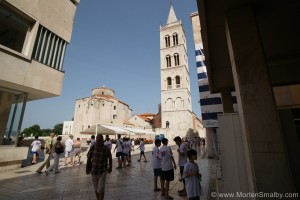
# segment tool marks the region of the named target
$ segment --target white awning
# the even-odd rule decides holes
[[[125,127],[127,128],[123,127],[125,128],[122,128],[132,132],[136,134],[157,134],[157,133],[150,131],[148,131],[143,129],[129,128]]]
[[[83,134],[99,134],[108,135],[125,134],[132,134],[132,132],[116,126],[106,125],[98,125],[96,128],[96,125],[94,125],[89,128],[80,132]]]
[[[123,128],[115,126],[107,125],[100,125],[97,127],[101,126],[108,129],[115,131],[117,133],[128,133],[128,134],[132,133],[132,132]]]

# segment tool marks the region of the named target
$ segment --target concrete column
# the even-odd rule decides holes
[[[232,113],[234,112],[232,100],[231,92],[230,88],[221,88],[221,93],[222,101],[223,109],[224,113]]]
[[[213,158],[217,156],[217,152],[216,145],[217,141],[216,140],[216,132],[215,134],[214,128],[206,128],[206,138],[207,154],[208,158]]]
[[[0,92],[0,145],[3,144],[3,137],[4,139],[5,130],[7,126],[8,118],[9,118],[10,110],[12,104],[14,100],[14,95],[6,92]]]
[[[247,170],[248,175],[252,178],[252,187],[250,181],[250,191],[253,189],[258,192],[293,192],[294,190],[283,142],[282,132],[274,98],[272,87],[269,78],[264,56],[263,48],[261,45],[259,31],[257,28],[254,14],[251,6],[247,6],[231,10],[227,13],[226,32],[234,80],[237,95],[243,140],[245,145],[245,154]]]

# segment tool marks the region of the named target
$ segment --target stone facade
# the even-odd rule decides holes
[[[74,119],[73,130],[73,134],[77,137],[87,137],[80,134],[80,132],[91,127],[92,126],[97,124],[101,124],[121,126],[129,120],[131,116],[132,111],[127,104],[119,100],[115,96],[115,91],[103,86],[104,87],[97,88],[92,90],[92,96],[76,100],[75,107]]]

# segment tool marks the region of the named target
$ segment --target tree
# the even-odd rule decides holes
[[[42,136],[50,136],[50,134],[52,131],[52,129],[43,129],[41,130],[42,132]]]
[[[42,131],[39,125],[37,124],[34,125],[28,128],[25,128],[22,133],[23,135],[24,133],[27,137],[32,135],[30,134],[33,134],[33,136],[37,136],[36,135],[40,136],[42,135]]]
[[[62,135],[63,125],[63,123],[59,123],[61,124],[56,124],[53,129],[52,132],[53,132],[57,135]]]

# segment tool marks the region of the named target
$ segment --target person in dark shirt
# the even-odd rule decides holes
[[[98,200],[103,200],[104,198],[105,187],[106,177],[107,173],[111,173],[112,169],[112,157],[110,149],[106,146],[104,145],[103,136],[104,135],[99,134],[96,138],[96,143],[93,150],[92,159],[92,177],[94,185],[95,192],[97,199]]]

